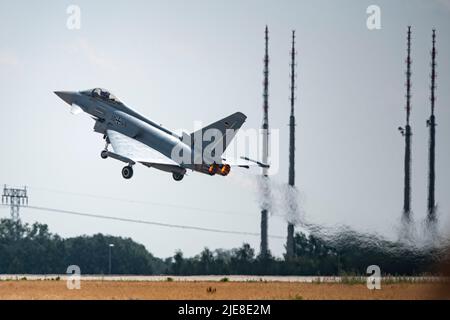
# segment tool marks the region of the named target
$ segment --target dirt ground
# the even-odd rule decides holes
[[[450,299],[450,293],[442,285],[430,283],[412,283],[382,284],[381,290],[368,290],[365,284],[313,283],[274,282],[164,282],[100,281],[83,281],[79,290],[68,290],[65,281],[20,280],[22,281],[0,281],[0,299],[43,299],[47,300],[54,299],[100,299],[104,300],[111,299],[121,300],[140,299],[281,299],[287,300],[292,299],[423,299]]]

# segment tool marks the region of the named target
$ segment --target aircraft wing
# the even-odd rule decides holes
[[[135,162],[138,162],[145,165],[149,167],[156,165],[173,166],[179,167],[179,164],[171,159],[166,157],[160,153],[144,144],[136,140],[116,131],[112,130],[107,130],[107,135],[115,154],[116,154],[126,159],[130,159]]]

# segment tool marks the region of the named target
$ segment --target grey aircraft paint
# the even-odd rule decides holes
[[[128,107],[105,89],[96,88],[91,90],[79,91],[55,91],[55,94],[71,106],[78,107],[84,112],[92,116],[95,121],[94,131],[102,134],[107,144],[101,154],[102,158],[110,157],[128,164],[122,171],[123,178],[130,179],[133,174],[132,166],[138,162],[146,166],[172,173],[175,180],[180,181],[184,176],[187,169],[211,175],[217,174],[225,176],[230,172],[230,165],[222,162],[221,155],[247,118],[243,113],[237,112],[206,127],[189,135],[177,136],[169,130],[157,124]],[[137,160],[108,150],[109,143],[114,144],[110,139],[113,132],[118,133],[139,142],[161,154],[165,159],[154,160],[150,159],[141,159]],[[210,141],[203,141],[204,133],[208,130],[212,130],[216,133],[218,138]],[[204,152],[208,146],[217,146],[219,151],[210,155]],[[174,157],[174,153],[182,158]]]

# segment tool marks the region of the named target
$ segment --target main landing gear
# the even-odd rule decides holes
[[[176,173],[172,173],[173,179],[176,181],[180,181],[184,178],[184,174]]]
[[[132,166],[128,165],[129,166],[125,166],[122,170],[122,174],[123,178],[128,179],[130,179],[133,175],[133,170]]]
[[[112,158],[128,164],[122,169],[122,177],[125,179],[131,179],[133,176],[133,165],[137,163],[131,159],[116,153],[108,151],[108,148],[110,143],[109,139],[105,134],[104,138],[106,142],[104,150],[101,151],[100,155],[102,159],[111,158]],[[172,172],[173,179],[176,181],[181,181],[184,177],[185,170],[184,169],[183,173],[177,172]],[[169,170],[165,170],[163,171],[167,171]]]

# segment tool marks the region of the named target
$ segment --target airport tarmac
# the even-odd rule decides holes
[[[228,275],[204,275],[186,276],[164,275],[81,275],[80,278],[83,281],[130,281],[153,282],[167,281],[186,282],[277,282],[315,283],[339,283],[352,281],[362,283],[367,281],[367,277],[359,276],[350,276],[346,277],[332,276],[268,276]],[[57,279],[62,280],[67,280],[74,276],[64,274],[60,275],[56,274],[51,275],[7,274],[1,274],[0,281],[17,280],[53,280]],[[434,282],[448,282],[450,279],[443,277],[427,277],[423,276],[407,277],[409,276],[401,277],[386,276],[381,278],[382,281],[395,282],[409,282],[413,283]]]

